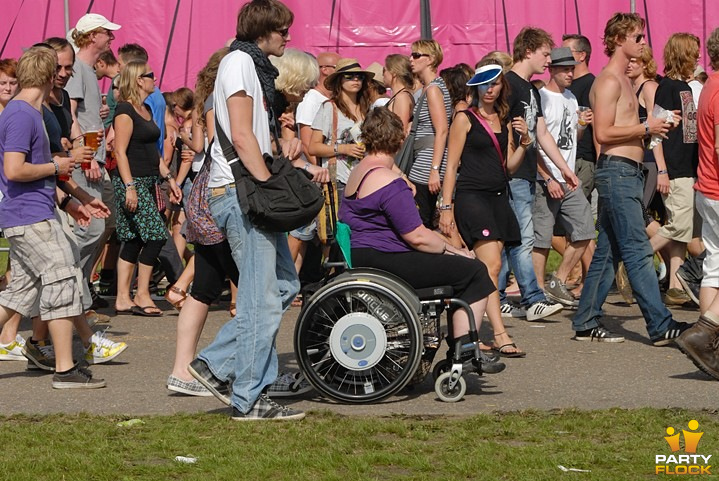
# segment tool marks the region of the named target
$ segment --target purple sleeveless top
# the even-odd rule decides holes
[[[357,199],[356,193],[343,199],[339,211],[339,220],[349,225],[351,232],[351,248],[371,248],[384,252],[406,252],[414,250],[402,239],[401,235],[412,231],[422,224],[420,216],[411,191],[407,185],[402,179],[398,178],[380,189],[364,197]]]

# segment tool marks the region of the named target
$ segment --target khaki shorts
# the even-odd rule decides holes
[[[675,179],[669,181],[670,185],[670,193],[662,196],[667,216],[667,222],[659,229],[658,234],[665,238],[680,242],[689,243],[692,239],[694,223],[694,193],[693,186],[696,179],[689,177],[684,177]]]
[[[18,312],[22,315],[29,317],[38,313],[43,321],[68,318],[80,315],[82,311],[80,288],[82,280],[82,275],[77,263],[76,255],[61,224],[54,218],[29,225],[9,228],[3,230],[10,245],[11,281],[7,289],[0,293],[0,305]]]

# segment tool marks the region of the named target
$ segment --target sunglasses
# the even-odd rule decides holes
[[[319,68],[331,68],[336,69],[336,65],[319,65]]]
[[[638,34],[632,37],[630,37],[634,39],[635,43],[639,43],[640,42],[645,38],[645,34],[643,33],[639,34]]]
[[[155,75],[154,72],[146,72],[148,73],[141,74],[140,77],[144,78],[155,79]]]
[[[278,33],[284,38],[286,38],[288,36],[289,32],[289,28],[290,27],[279,30],[277,30],[277,34]]]
[[[411,58],[416,60],[422,57],[429,57],[429,54],[422,53],[416,52],[412,52],[410,55]]]
[[[343,75],[343,79],[346,80],[355,80],[364,81],[365,79],[365,75],[361,73],[346,73],[344,74]]]

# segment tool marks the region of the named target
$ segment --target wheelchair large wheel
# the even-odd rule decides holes
[[[398,284],[396,279],[366,278],[351,273],[339,277],[315,293],[301,312],[296,325],[294,343],[299,366],[312,386],[323,395],[342,402],[359,403],[379,401],[397,392],[408,383],[419,366],[423,345],[416,298],[409,289]]]

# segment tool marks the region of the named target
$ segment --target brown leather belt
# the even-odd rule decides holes
[[[210,197],[214,197],[226,194],[228,188],[235,188],[235,183],[231,183],[224,186],[212,188],[210,188]]]

